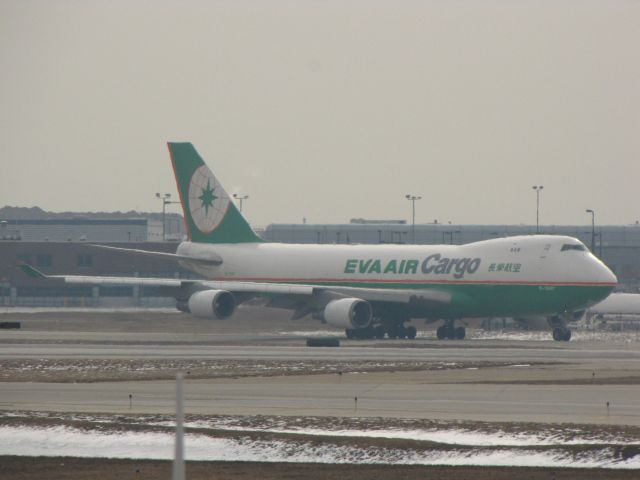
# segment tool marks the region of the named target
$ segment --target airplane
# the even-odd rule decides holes
[[[585,322],[592,325],[595,317],[602,320],[613,319],[620,321],[635,322],[640,316],[640,294],[632,293],[611,293],[607,298],[585,310],[575,312],[570,322]],[[520,328],[527,329],[540,329],[549,324],[549,319],[543,316],[538,317],[516,318],[512,319],[517,323]]]
[[[606,298],[617,284],[617,277],[577,239],[565,236],[537,235],[498,238],[461,245],[332,245],[267,243],[256,234],[191,143],[170,143],[168,147],[183,210],[188,240],[179,244],[175,254],[107,246],[102,248],[177,260],[182,266],[197,273],[207,280],[110,277],[66,275],[46,275],[27,264],[22,269],[31,276],[62,279],[69,284],[160,286],[175,296],[177,309],[199,317],[222,319],[230,317],[240,303],[256,297],[265,297],[267,307],[289,309],[295,319],[309,315],[331,326],[344,329],[348,338],[416,338],[417,328],[407,324],[412,319],[438,320],[444,322],[437,330],[438,339],[464,339],[465,327],[454,323],[466,317],[518,317],[542,315],[548,317],[555,341],[568,341],[572,334],[566,323],[577,312],[582,311]]]
[[[601,302],[587,309],[583,317],[587,324],[594,326],[596,320],[606,324],[610,322],[618,325],[622,328],[626,324],[630,324],[637,323],[640,318],[640,294],[634,293],[613,293]]]

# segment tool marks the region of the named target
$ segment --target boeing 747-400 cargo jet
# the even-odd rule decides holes
[[[442,320],[443,324],[437,331],[438,338],[461,339],[465,337],[464,326],[454,326],[457,319],[472,317],[512,317],[547,316],[555,340],[569,340],[571,335],[565,320],[607,297],[617,283],[616,276],[577,239],[563,236],[535,235],[494,239],[463,245],[315,245],[269,243],[262,240],[252,229],[191,143],[168,143],[189,238],[172,254],[132,250],[138,254],[169,257],[209,280],[194,280],[53,275],[46,278],[61,278],[72,284],[157,286],[166,288],[177,299],[177,308],[194,316],[220,319],[230,317],[238,304],[258,296],[266,297],[268,307],[290,309],[294,318],[311,315],[334,327],[344,328],[348,338],[415,338],[416,327],[404,325],[412,319]],[[31,275],[45,276],[26,264],[24,270]]]

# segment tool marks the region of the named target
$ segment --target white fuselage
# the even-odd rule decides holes
[[[206,258],[208,252],[214,252],[224,260],[220,266],[206,266],[184,263],[189,268],[209,279],[255,281],[351,284],[358,283],[376,283],[382,286],[396,282],[412,284],[478,284],[532,283],[549,284],[615,284],[618,280],[605,265],[588,251],[561,251],[562,245],[580,243],[571,237],[538,235],[494,239],[459,246],[445,245],[324,245],[261,243],[233,244],[204,244],[185,242],[179,245],[178,254]]]

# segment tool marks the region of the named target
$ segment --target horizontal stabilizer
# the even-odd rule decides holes
[[[32,278],[47,278],[47,275],[46,275],[34,267],[26,263],[21,263],[19,266],[22,271],[28,276]]]

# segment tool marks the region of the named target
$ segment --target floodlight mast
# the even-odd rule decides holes
[[[594,210],[590,209],[586,209],[586,213],[590,213],[592,217],[592,221],[591,240],[591,251],[595,256],[595,214]],[[602,244],[602,238],[599,243]]]
[[[415,244],[415,203],[417,200],[421,200],[423,198],[420,196],[413,195],[409,194],[406,194],[405,197],[408,200],[412,202],[412,244]]]
[[[540,191],[545,187],[541,185],[539,186],[535,186],[531,187],[536,191],[536,234],[540,233],[539,232],[539,205]]]
[[[234,193],[233,196],[235,199],[239,200],[239,209],[241,213],[242,211],[243,205],[243,201],[249,199],[249,195],[243,195],[236,193]]]

